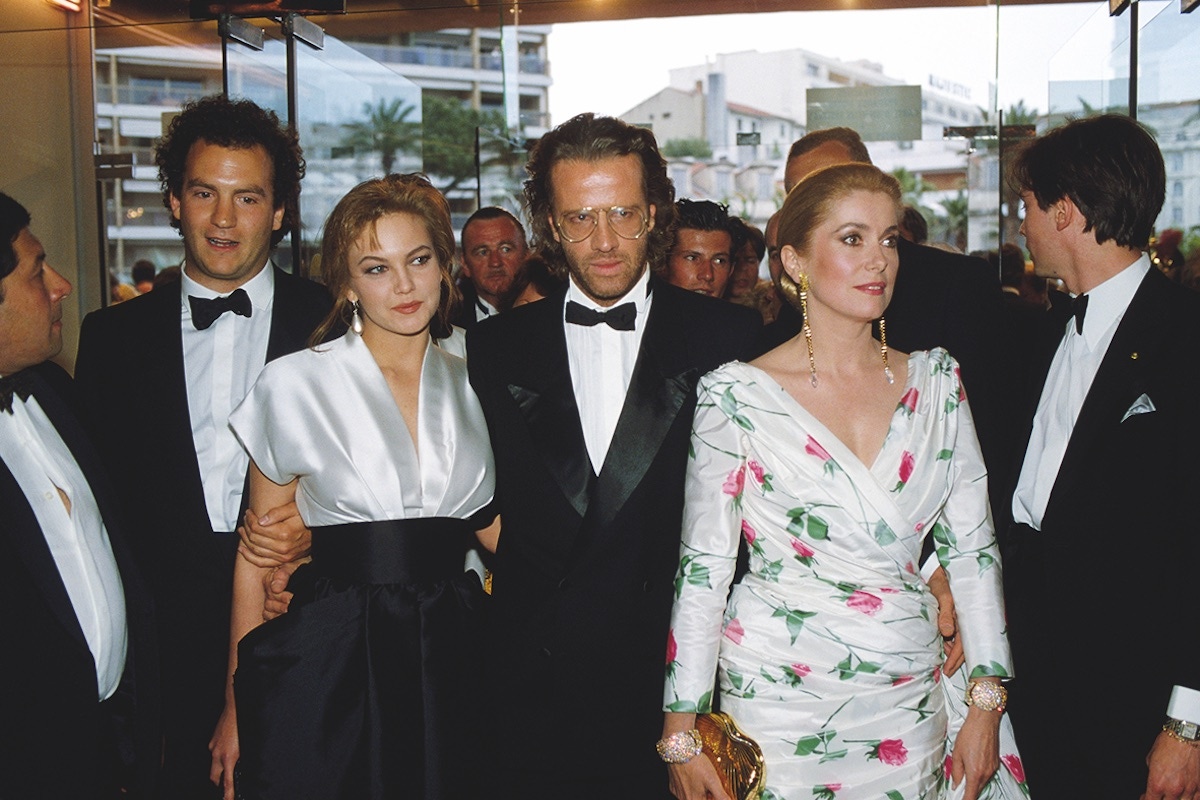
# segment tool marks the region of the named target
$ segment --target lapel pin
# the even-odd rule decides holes
[[[1139,353],[1136,351],[1132,352],[1131,351],[1130,358],[1132,360],[1137,360],[1139,357]]]

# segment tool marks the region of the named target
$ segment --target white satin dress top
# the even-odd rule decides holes
[[[494,462],[483,412],[468,382],[466,362],[429,342],[423,361],[418,409],[418,446],[414,444],[381,370],[360,336],[351,332],[332,342],[276,359],[264,368],[251,392],[230,417],[230,425],[260,470],[270,480],[283,485],[298,477],[296,500],[300,516],[310,528],[355,522],[428,517],[468,518],[491,502],[494,491]]]

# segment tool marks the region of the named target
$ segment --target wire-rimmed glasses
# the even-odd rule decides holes
[[[571,243],[579,243],[590,237],[599,224],[599,218],[601,214],[605,215],[609,228],[622,239],[635,240],[641,238],[648,230],[648,222],[645,212],[637,207],[612,206],[607,208],[589,207],[566,212],[559,216],[555,223],[561,237]]]

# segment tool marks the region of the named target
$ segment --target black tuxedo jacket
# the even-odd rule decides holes
[[[1200,689],[1200,644],[1194,612],[1200,545],[1193,498],[1200,483],[1200,414],[1196,403],[1200,393],[1200,296],[1173,283],[1152,268],[1129,304],[1083,403],[1049,499],[1040,534],[1018,536],[1006,562],[1006,586],[1015,664],[1013,723],[1035,794],[1052,797],[1137,797],[1146,784],[1144,759],[1161,725],[1173,684]],[[1065,327],[1065,317],[1056,314],[1048,323],[1032,363],[1034,389],[1024,404],[1024,422],[1017,442],[1024,453],[1048,369]],[[1005,502],[1008,514],[1022,456],[1018,458]],[[1129,413],[1145,396],[1155,409],[1148,413]]]
[[[661,731],[665,649],[679,545],[683,491],[696,384],[702,374],[751,350],[762,321],[752,310],[690,293],[654,280],[652,304],[625,404],[599,477],[592,472],[571,380],[564,333],[562,292],[484,322],[467,338],[470,378],[487,416],[497,467],[497,498],[502,525],[493,581],[494,638],[489,666],[498,703],[495,741],[504,766],[527,764],[536,774],[512,784],[500,777],[498,796],[615,796],[629,798],[666,796],[666,775],[653,749]]]
[[[191,429],[182,351],[180,283],[174,281],[147,294],[88,315],[82,325],[76,377],[90,428],[131,524],[131,543],[147,574],[157,600],[164,675],[164,702],[167,751],[164,776],[169,787],[175,787],[175,744],[180,746],[191,763],[184,771],[194,775],[202,771],[201,790],[207,781],[207,742],[223,705],[236,537],[226,532],[213,533],[207,513]],[[332,303],[324,286],[276,270],[267,361],[301,349]],[[179,796],[195,796],[182,788],[171,788]]]
[[[0,605],[0,639],[6,644],[0,667],[0,768],[4,776],[0,796],[18,798],[89,798],[98,796],[105,754],[98,752],[102,726],[111,724],[100,711],[95,663],[57,567],[31,506],[9,468],[0,460]],[[76,416],[69,376],[50,362],[30,369],[34,382],[33,394],[67,445],[92,489],[108,534],[124,588],[128,635],[126,668],[118,693],[124,701],[133,700],[130,738],[136,752],[136,784],[128,787],[133,797],[151,798],[158,765],[158,666],[155,645],[153,605],[129,550],[125,527],[104,471]]]

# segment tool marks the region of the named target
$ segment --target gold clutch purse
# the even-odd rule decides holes
[[[720,712],[697,715],[695,725],[702,739],[703,753],[715,766],[725,791],[735,800],[757,800],[765,785],[765,766],[762,752],[757,743],[742,732],[729,715]]]

